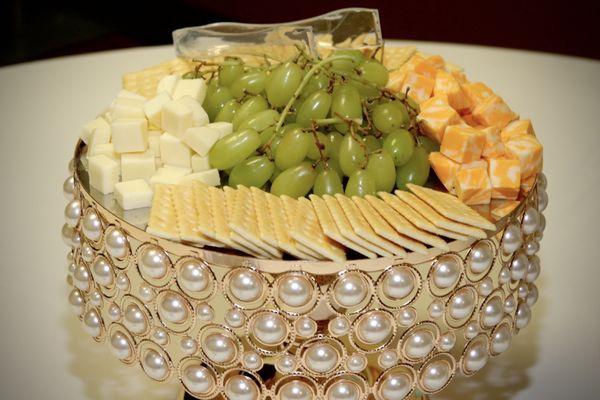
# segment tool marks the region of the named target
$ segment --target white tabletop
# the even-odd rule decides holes
[[[121,75],[172,58],[174,54],[170,47],[155,47],[69,57],[0,68],[1,181],[4,186],[0,220],[2,224],[0,298],[0,394],[3,399],[146,399],[174,399],[176,387],[153,384],[137,369],[123,366],[103,346],[94,344],[73,316],[67,302],[66,249],[60,238],[65,201],[61,189],[76,138],[81,126],[108,105],[120,87]],[[600,62],[538,53],[458,45],[419,44],[421,51],[440,54],[447,59],[464,66],[470,79],[484,81],[524,117],[532,119],[537,133],[545,148],[545,164],[550,202],[546,212],[548,224],[541,250],[542,275],[539,281],[540,299],[535,307],[531,324],[514,341],[509,351],[491,362],[481,373],[470,379],[457,379],[439,399],[562,399],[600,392],[600,296],[597,291],[600,274],[599,258],[600,136],[598,125],[600,110]]]

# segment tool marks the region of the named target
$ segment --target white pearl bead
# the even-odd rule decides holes
[[[428,363],[424,368],[421,377],[421,381],[425,389],[431,392],[437,391],[443,388],[449,381],[451,377],[451,368],[448,362],[441,360],[437,360]]]
[[[313,345],[306,351],[304,356],[306,367],[313,372],[321,374],[330,372],[336,367],[339,360],[338,352],[329,344],[325,343],[317,343]]]
[[[169,335],[166,330],[165,330],[161,328],[155,328],[152,333],[152,337],[154,341],[160,345],[166,345],[169,341]]]
[[[512,224],[507,226],[503,234],[502,243],[502,248],[505,253],[510,254],[514,253],[516,251],[521,247],[523,239],[522,238],[522,233],[520,227],[514,224]]]
[[[347,318],[342,316],[338,316],[329,321],[328,327],[329,331],[332,335],[336,337],[345,335],[349,332],[350,328],[350,323]]]
[[[112,266],[108,262],[103,256],[96,258],[92,266],[92,273],[94,278],[97,283],[101,285],[106,287],[111,286],[114,282],[114,274]]]
[[[403,345],[403,349],[408,358],[415,360],[424,358],[432,351],[435,345],[435,336],[429,329],[417,329],[405,338]]]
[[[82,315],[85,309],[85,300],[83,295],[79,289],[74,289],[70,292],[69,297],[69,302],[73,308],[74,311],[77,316]]]
[[[363,371],[366,367],[368,362],[367,358],[363,355],[358,353],[351,355],[346,362],[346,368],[350,371],[355,373],[359,373]]]
[[[86,243],[84,243],[81,248],[80,253],[81,256],[84,261],[89,262],[87,263],[92,262],[95,256],[95,252],[93,248],[89,245]]]
[[[73,262],[71,262],[68,266],[68,275],[72,276],[74,273],[77,267],[77,265]]]
[[[119,289],[124,291],[128,289],[130,284],[128,277],[123,273],[119,273],[116,277],[116,285]]]
[[[254,271],[245,269],[239,269],[233,273],[229,283],[231,292],[236,299],[243,302],[253,302],[259,299],[263,294],[264,290],[261,277]]]
[[[540,222],[538,228],[538,232],[537,230],[538,237],[542,235],[545,230],[546,226],[546,219],[544,215],[540,212]]]
[[[260,355],[257,353],[253,351],[246,351],[242,356],[242,363],[245,368],[255,371],[261,369],[263,365],[263,361]]]
[[[297,380],[293,380],[284,384],[279,391],[279,396],[277,397],[281,400],[313,400],[314,396],[313,392],[310,387],[305,383],[301,381]]]
[[[251,331],[254,337],[261,343],[265,345],[272,346],[280,344],[286,340],[288,333],[287,325],[284,319],[280,316],[274,313],[263,313],[254,319],[251,324]]]
[[[460,264],[456,257],[449,255],[444,255],[439,258],[433,267],[432,276],[434,285],[441,289],[447,289],[453,287],[458,281],[460,277]]]
[[[416,310],[411,306],[407,306],[409,307],[404,307],[401,309],[399,311],[397,318],[398,323],[402,326],[407,327],[411,326],[416,322],[417,314]]]
[[[527,270],[525,278],[526,281],[530,283],[534,282],[539,277],[540,271],[540,262],[538,257],[534,256],[529,258],[529,261],[527,265]]]
[[[393,350],[386,350],[382,352],[378,358],[378,363],[382,368],[386,369],[391,367],[395,365],[398,361],[398,354]]]
[[[139,288],[138,289],[138,293],[140,297],[143,301],[148,302],[152,301],[155,295],[154,289],[149,286],[145,284],[141,284]]]
[[[143,368],[147,375],[153,379],[160,381],[165,379],[169,372],[169,367],[167,362],[162,355],[155,350],[149,349],[144,353],[141,364]]]
[[[191,364],[184,368],[182,379],[184,386],[192,393],[198,395],[206,395],[212,392],[216,385],[216,381],[212,372],[207,368],[199,364]]]
[[[65,222],[62,227],[61,232],[61,236],[64,243],[69,247],[73,247],[73,242],[72,240],[75,230],[67,224]]]
[[[374,310],[376,311],[371,311],[360,317],[355,329],[357,338],[363,342],[372,345],[381,343],[388,339],[392,331],[394,322],[391,319],[388,314],[384,313],[385,312]]]
[[[236,309],[231,309],[226,312],[226,313],[224,318],[227,325],[233,328],[238,328],[244,325],[245,321],[245,317],[244,313],[240,310]]]
[[[277,296],[281,302],[291,307],[301,307],[307,305],[313,296],[313,288],[309,281],[305,276],[294,274],[290,274],[281,279],[277,292]]]
[[[487,363],[489,359],[489,354],[485,342],[480,340],[470,343],[466,349],[463,361],[463,368],[468,374],[472,374],[481,370]]]
[[[307,317],[297,319],[294,325],[296,332],[300,337],[311,337],[316,333],[317,329],[317,325],[315,321]]]
[[[295,358],[289,355],[283,355],[276,360],[275,365],[276,369],[281,373],[286,374],[292,373],[297,368],[297,364]]]
[[[125,307],[124,312],[124,322],[125,327],[135,334],[143,334],[148,329],[148,324],[147,317],[137,304],[131,303]]]
[[[74,261],[74,254],[72,250],[67,253],[67,264],[72,264]]]
[[[519,252],[514,256],[510,266],[511,278],[514,282],[524,278],[527,271],[528,263],[528,258],[523,252]]]
[[[545,190],[547,187],[547,178],[543,172],[541,172],[538,174],[537,181],[537,186],[538,190],[540,188]]]
[[[110,338],[110,348],[111,352],[114,356],[120,360],[126,360],[132,356],[132,346],[127,336],[122,332],[116,329],[112,334]]]
[[[491,328],[497,325],[502,320],[503,314],[503,303],[501,298],[497,296],[494,296],[485,303],[482,312],[482,322],[483,326],[487,328]]]
[[[517,293],[519,298],[521,299],[525,299],[527,296],[529,291],[528,287],[526,283],[522,282],[523,283],[520,283],[517,289]]]
[[[481,241],[474,245],[470,252],[469,257],[468,265],[471,271],[476,274],[480,274],[485,272],[492,266],[494,252],[489,243],[485,241]]]
[[[201,321],[208,322],[212,321],[214,319],[215,315],[213,308],[208,304],[206,303],[200,303],[202,304],[198,304],[196,311],[198,317]]]
[[[532,307],[537,301],[539,296],[537,287],[533,284],[530,285],[528,296],[527,294],[526,302],[529,307]]]
[[[102,232],[102,224],[98,215],[94,212],[89,212],[84,215],[82,222],[82,230],[85,237],[94,242],[96,242],[101,238]]]
[[[71,239],[73,249],[74,248],[80,248],[81,245],[83,241],[78,231],[73,231],[73,235]]]
[[[540,248],[540,246],[539,242],[535,239],[529,239],[525,244],[525,252],[528,256],[532,256],[538,252]]]
[[[490,347],[492,352],[495,354],[499,354],[504,352],[510,347],[511,341],[511,333],[508,325],[501,325],[495,332],[492,338]]]
[[[382,382],[379,388],[379,395],[384,400],[394,400],[403,399],[411,392],[413,385],[413,380],[407,373],[392,373],[387,375],[385,379]]]
[[[515,318],[515,322],[516,326],[518,329],[522,329],[526,327],[530,321],[531,317],[531,312],[529,307],[526,303],[522,303],[518,306]]]
[[[70,173],[74,173],[75,171],[75,159],[73,158],[69,160],[68,166],[68,170]]]
[[[542,189],[538,189],[537,193],[538,203],[538,210],[541,212],[545,210],[548,204],[548,196],[546,191]]]
[[[467,288],[463,288],[459,290],[451,297],[448,310],[451,317],[457,320],[461,320],[469,317],[473,313],[476,303],[476,294],[473,289]]]
[[[66,223],[73,228],[77,225],[82,214],[82,206],[80,200],[71,200],[66,206],[64,210],[64,215]]]
[[[103,299],[102,294],[97,290],[95,290],[90,293],[90,301],[94,306],[99,307],[101,306]]]
[[[523,213],[522,226],[523,232],[527,235],[534,233],[538,229],[539,221],[539,212],[533,207],[528,207],[524,214]]]
[[[235,400],[257,400],[260,396],[259,388],[254,381],[250,378],[246,376],[240,375],[236,375],[229,377],[225,384],[224,392],[228,399]]]
[[[505,284],[509,282],[511,278],[511,274],[510,270],[506,267],[504,267],[500,270],[499,277],[499,283],[501,284]]]
[[[114,303],[110,303],[108,310],[108,314],[111,320],[113,321],[117,321],[121,319],[121,311],[118,305]]]
[[[105,239],[106,249],[111,256],[116,259],[124,259],[127,254],[127,240],[125,235],[119,229],[113,228],[107,234]]]
[[[88,291],[90,287],[90,283],[91,277],[90,273],[88,269],[85,265],[82,264],[77,266],[73,274],[73,283],[75,287],[83,291]]]
[[[478,293],[482,296],[488,296],[492,292],[494,287],[492,279],[490,277],[486,277],[477,285],[477,289]]]
[[[189,318],[189,312],[186,300],[180,295],[171,291],[163,292],[158,303],[158,313],[162,319],[172,323],[179,324],[183,323]]]
[[[71,200],[74,198],[75,190],[75,181],[73,176],[68,176],[70,177],[67,177],[63,184],[63,194],[67,200]]]
[[[409,268],[402,266],[395,266],[388,270],[385,274],[381,283],[383,292],[385,296],[393,300],[398,300],[407,297],[413,290],[416,284],[414,275]]]
[[[439,348],[443,351],[447,352],[453,349],[456,343],[456,335],[451,330],[440,337],[439,346]]]
[[[363,277],[358,273],[354,272],[351,272],[346,274],[337,281],[333,289],[333,295],[336,302],[344,307],[353,307],[359,305],[368,296],[369,288],[367,283]]]
[[[178,281],[183,288],[191,292],[199,293],[205,291],[209,286],[212,279],[209,272],[204,264],[197,260],[193,259],[188,259],[182,263],[179,270]]]
[[[198,344],[196,340],[189,336],[185,336],[181,339],[180,344],[180,346],[183,352],[187,355],[192,355],[196,353],[198,349]]]
[[[444,312],[444,304],[439,300],[435,300],[429,305],[428,309],[428,313],[429,315],[432,319],[436,319],[442,316]]]
[[[358,400],[361,396],[362,392],[357,384],[351,381],[347,380],[339,380],[329,387],[327,391],[326,396],[327,400]]]
[[[473,321],[468,324],[467,325],[465,331],[465,336],[467,339],[471,339],[475,337],[479,332],[479,328],[476,322],[474,321]]]
[[[87,333],[94,337],[98,337],[101,333],[102,323],[102,319],[98,311],[94,307],[86,312],[83,318],[84,328]]]
[[[516,302],[515,298],[511,295],[506,298],[504,302],[504,309],[505,313],[510,314],[511,314],[515,311],[516,307]]]
[[[228,364],[234,361],[237,355],[237,347],[233,340],[226,335],[218,332],[213,332],[204,337],[201,348],[210,360],[218,364]]]
[[[167,275],[170,264],[170,261],[166,253],[156,246],[151,245],[144,248],[142,251],[138,265],[141,273],[143,277],[148,278],[159,279],[163,278]]]

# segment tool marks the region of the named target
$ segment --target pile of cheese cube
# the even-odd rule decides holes
[[[156,95],[150,99],[122,89],[107,111],[83,127],[81,138],[87,145],[87,164],[90,186],[104,194],[115,193],[115,199],[124,210],[151,206],[153,187],[155,183],[176,184],[188,184],[196,180],[212,186],[220,185],[219,170],[210,168],[207,154],[216,141],[232,132],[232,124],[224,122],[211,123],[201,105],[206,94],[206,82],[202,79],[182,79],[176,75],[167,75],[159,82]]]
[[[530,120],[521,120],[500,97],[484,84],[479,82],[471,83],[462,72],[451,67],[439,56],[426,57],[417,53],[399,69],[391,73],[388,87],[395,92],[406,93],[421,106],[417,119],[423,133],[441,144],[439,152],[432,152],[429,157],[430,163],[439,179],[449,192],[457,195],[460,200],[469,205],[489,204],[492,199],[515,200],[522,189],[525,193],[531,188],[542,165],[542,147],[536,137]]]

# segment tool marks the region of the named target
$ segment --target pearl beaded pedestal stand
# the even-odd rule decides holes
[[[69,280],[74,286],[68,300],[87,333],[97,342],[105,342],[112,353],[125,364],[139,366],[149,378],[158,381],[178,379],[188,394],[186,398],[246,400],[273,399],[398,400],[419,394],[429,395],[443,390],[455,374],[474,375],[492,358],[506,351],[515,335],[528,324],[539,291],[534,283],[541,270],[537,253],[545,222],[541,212],[547,204],[546,179],[541,173],[534,188],[513,213],[497,223],[497,232],[482,240],[450,243],[451,251],[443,254],[433,248],[427,256],[411,254],[402,259],[350,260],[344,263],[271,260],[261,260],[230,253],[201,249],[151,236],[143,230],[112,213],[89,193],[86,174],[78,166],[81,143],[63,189],[69,200],[62,235],[69,248]]]

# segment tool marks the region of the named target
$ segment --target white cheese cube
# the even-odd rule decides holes
[[[91,147],[88,151],[88,155],[91,157],[98,155],[104,155],[120,163],[120,157],[115,153],[114,148],[114,144],[110,143],[106,143],[104,144],[98,144]]]
[[[160,151],[161,161],[166,165],[185,168],[191,168],[191,157],[192,153],[190,148],[184,143],[176,137],[166,132],[160,136]]]
[[[148,120],[151,125],[155,127],[161,127],[161,118],[162,108],[164,104],[171,100],[171,98],[169,94],[165,92],[161,92],[153,98],[149,100],[144,104],[143,109],[145,116]]]
[[[199,172],[204,171],[210,169],[209,157],[207,156],[201,156],[197,154],[194,154],[191,158],[191,163],[192,171],[195,172]]]
[[[180,78],[176,75],[167,75],[161,79],[158,84],[157,87],[156,93],[159,94],[157,93],[165,92],[172,96],[175,90],[175,87]]]
[[[142,105],[147,101],[146,97],[143,96],[133,92],[123,89],[121,89],[117,95],[117,99],[127,99],[137,101],[137,104],[141,106]]]
[[[82,127],[82,131],[80,135],[81,140],[88,145],[92,134],[95,129],[102,128],[109,129],[110,131],[110,126],[106,120],[101,117],[99,117],[86,124]]]
[[[123,210],[128,210],[147,207],[151,206],[153,191],[149,184],[144,179],[138,179],[125,182],[120,182],[115,184],[115,197],[117,202]]]
[[[193,121],[193,112],[189,107],[182,102],[174,100],[171,100],[163,105],[161,115],[161,126],[163,131],[166,131],[180,139],[188,128],[192,127]]]
[[[153,185],[157,183],[166,184],[178,184],[184,176],[190,174],[191,170],[186,168],[173,167],[169,166],[164,166],[166,167],[159,168],[155,173],[150,179],[150,184]]]
[[[206,156],[216,141],[218,141],[221,133],[216,129],[205,127],[194,127],[188,129],[183,136],[182,140],[197,153],[202,156]]]
[[[219,171],[216,169],[210,169],[208,170],[190,174],[183,177],[179,182],[180,184],[189,185],[194,181],[198,181],[210,186],[218,186],[221,184],[220,180]]]
[[[205,126],[207,127],[219,130],[220,134],[220,138],[221,138],[230,134],[233,132],[233,127],[232,123],[228,122],[214,122],[209,124]]]
[[[174,90],[173,95],[173,99],[179,99],[185,96],[189,96],[193,98],[202,104],[206,95],[207,87],[206,82],[201,77],[196,79],[180,79],[177,83]]]
[[[143,107],[144,102],[137,100],[125,98],[117,98],[113,103],[110,110],[110,116],[111,120],[115,120],[121,118],[145,118]]]
[[[101,128],[96,128],[90,136],[88,146],[92,148],[100,144],[105,144],[110,143],[111,136],[111,132],[110,127],[103,127]]]
[[[162,134],[162,132],[157,130],[149,130],[148,133],[148,148],[152,150],[157,158],[160,158],[160,137]]]
[[[144,153],[127,153],[121,155],[121,178],[122,182],[140,179],[149,180],[155,172],[155,158],[154,154],[151,150]]]
[[[116,161],[104,155],[101,154],[90,157],[88,161],[89,182],[92,187],[104,194],[108,194],[113,192],[115,183],[117,183],[119,178],[119,166]]]
[[[192,126],[204,126],[209,123],[209,119],[208,115],[197,100],[194,99],[189,96],[186,96],[178,100],[190,108],[193,116],[192,121]]]
[[[113,121],[111,125],[112,135],[112,142],[117,153],[140,152],[145,152],[148,146],[147,121],[144,117],[139,119],[120,119]]]

